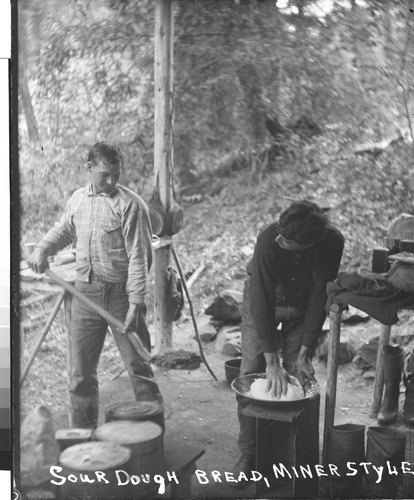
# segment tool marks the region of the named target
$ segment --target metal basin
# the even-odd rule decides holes
[[[263,399],[258,399],[253,397],[249,394],[252,383],[259,378],[266,378],[266,373],[253,373],[236,378],[231,384],[231,388],[239,395],[250,400],[253,403],[266,406],[276,406],[285,408],[299,406],[314,396],[320,393],[320,387],[318,383],[308,380],[305,384],[305,397],[300,399],[289,401],[271,401]]]

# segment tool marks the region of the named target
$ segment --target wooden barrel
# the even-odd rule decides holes
[[[157,399],[159,400],[149,401],[135,401],[119,403],[114,404],[106,408],[105,413],[105,422],[108,422],[120,420],[141,421],[151,421],[161,426],[165,433],[164,408],[162,398]]]
[[[131,453],[127,471],[131,477],[131,484],[133,487],[133,496],[147,498],[154,494],[158,489],[158,484],[154,482],[154,476],[161,473],[163,450],[163,434],[161,426],[151,421],[140,421],[119,420],[109,422],[97,427],[94,434],[96,440],[106,442],[128,447]]]
[[[126,447],[112,443],[93,441],[75,445],[65,449],[59,457],[59,467],[50,475],[59,490],[59,498],[126,498],[130,486],[119,484],[119,471],[127,470],[129,461],[131,457],[131,451]]]

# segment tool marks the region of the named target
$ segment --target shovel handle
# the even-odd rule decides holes
[[[87,306],[98,314],[112,326],[121,331],[122,331],[124,325],[107,311],[77,290],[74,286],[61,278],[48,268],[44,272],[48,277],[61,286],[68,292],[84,303]],[[151,356],[142,343],[137,333],[129,331],[127,335],[131,342],[134,346],[138,354],[142,359],[143,361],[147,362],[151,360]]]

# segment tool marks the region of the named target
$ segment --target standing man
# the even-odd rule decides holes
[[[147,204],[138,195],[118,183],[123,167],[123,158],[119,148],[109,143],[99,142],[92,147],[88,157],[87,166],[91,179],[90,184],[77,190],[69,200],[59,224],[51,229],[40,242],[28,260],[29,268],[40,274],[49,266],[47,258],[76,240],[76,276],[75,287],[84,295],[102,307],[123,323],[123,332],[111,330],[128,372],[131,377],[143,368],[134,348],[125,333],[130,329],[135,329],[139,316],[146,313],[145,298],[147,287],[147,277],[152,261],[152,232]],[[108,326],[107,322],[74,296],[72,301],[71,364],[69,371],[69,388],[71,404],[71,426],[76,427],[96,427],[98,420],[98,386],[97,369]],[[143,343],[150,349],[149,337]]]
[[[326,316],[325,307],[327,299],[326,284],[336,278],[343,251],[344,239],[341,233],[330,225],[324,211],[310,201],[299,201],[291,204],[281,215],[279,221],[270,225],[259,234],[253,257],[247,267],[248,276],[245,284],[242,311],[242,352],[241,375],[259,372],[266,372],[268,390],[277,397],[285,393],[292,374],[303,383],[307,377],[314,380],[314,369],[310,360],[313,346],[322,328]],[[242,411],[249,401],[237,395],[240,428],[238,442],[240,456],[233,470],[236,479],[242,471],[246,474],[255,467],[255,418],[243,416]],[[248,484],[244,481],[233,485],[241,487]],[[281,323],[281,331],[276,329]],[[282,361],[279,353],[281,349]]]

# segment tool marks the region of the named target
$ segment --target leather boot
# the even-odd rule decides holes
[[[238,459],[231,472],[232,472],[233,476],[238,482],[229,482],[229,485],[234,488],[239,489],[246,488],[249,484],[249,479],[251,475],[251,471],[255,469],[255,456],[246,454],[240,453]]]
[[[414,425],[414,351],[409,354],[404,364],[404,371],[405,395],[405,399],[403,409],[403,414],[405,422],[410,425]]]
[[[378,474],[371,465],[369,468],[369,473],[366,477],[364,492],[367,498],[397,498],[397,493],[402,481],[401,464],[405,460],[406,438],[404,433],[389,428],[373,427],[369,427],[367,433],[367,443],[366,462],[370,463],[378,467],[383,466],[383,472],[381,481],[377,484]]]
[[[352,462],[359,463],[364,461],[365,457],[365,426],[354,424],[344,424],[335,426],[330,429],[328,434],[327,455],[326,459],[327,463],[336,465],[339,476],[333,476],[328,480],[329,492],[329,497],[350,498],[358,498],[361,486],[361,473],[354,476],[346,476],[349,471],[347,467],[347,462]]]
[[[398,409],[400,386],[402,367],[402,350],[400,346],[388,346],[383,347],[383,359],[384,381],[385,389],[382,403],[380,411],[378,415],[378,423],[382,425],[389,425],[396,421],[398,416]]]

